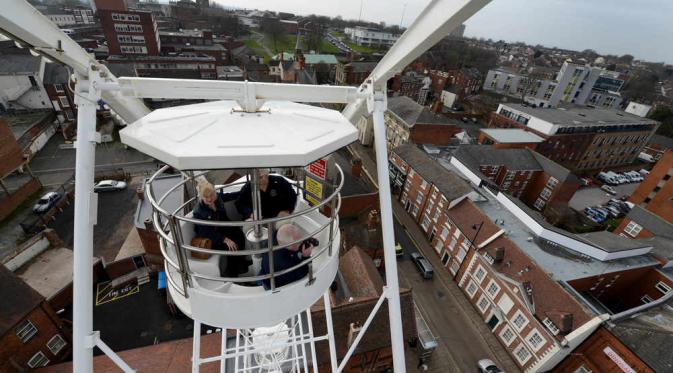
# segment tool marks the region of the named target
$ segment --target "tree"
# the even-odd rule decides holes
[[[278,43],[284,39],[286,35],[286,30],[281,24],[278,19],[268,18],[264,18],[260,23],[260,28],[272,41],[275,53],[279,53]]]
[[[629,54],[625,54],[618,58],[619,61],[630,65],[633,61],[634,60],[634,56]]]

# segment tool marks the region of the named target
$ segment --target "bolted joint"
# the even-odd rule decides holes
[[[89,349],[92,349],[97,346],[97,345],[100,340],[100,332],[98,331],[94,331],[89,335],[84,338],[85,347]]]
[[[377,87],[374,86],[373,82],[367,80],[366,87],[366,100],[368,112],[371,114],[375,111],[384,112],[387,108],[387,97],[386,93],[385,88]]]

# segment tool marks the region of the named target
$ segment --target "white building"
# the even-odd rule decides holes
[[[652,108],[652,106],[650,105],[642,104],[634,102],[630,102],[625,110],[628,114],[629,113],[642,117],[647,117],[647,116]]]
[[[64,10],[62,11],[49,11],[44,15],[51,20],[55,24],[60,27],[63,26],[75,25],[77,23],[75,15]]]
[[[30,55],[4,54],[0,56],[0,112],[10,109],[18,110],[35,109],[48,109],[52,108],[50,99],[42,83],[45,69],[45,62],[43,58]]]
[[[354,28],[345,28],[344,32],[349,38],[351,40],[360,46],[392,46],[399,37],[391,33],[382,31],[375,29],[358,26]]]
[[[566,61],[557,74],[554,80],[537,78],[504,69],[489,70],[483,85],[484,90],[493,91],[513,97],[523,98],[526,102],[539,107],[556,107],[561,103],[583,105],[590,105],[605,108],[616,108],[621,102],[621,97],[618,91],[624,81],[613,76],[612,72],[588,65],[583,65]]]

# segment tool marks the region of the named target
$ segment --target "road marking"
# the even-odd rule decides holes
[[[96,306],[99,306],[103,304],[112,302],[133,294],[139,293],[139,285],[136,283],[130,283],[121,288],[117,289],[113,289],[110,281],[106,282],[97,284],[96,299]]]

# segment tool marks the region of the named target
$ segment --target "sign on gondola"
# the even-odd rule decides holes
[[[305,187],[304,198],[313,206],[317,205],[323,200],[325,192],[325,186],[324,181],[328,178],[327,165],[327,160],[323,158],[316,161],[308,165],[305,169]]]

